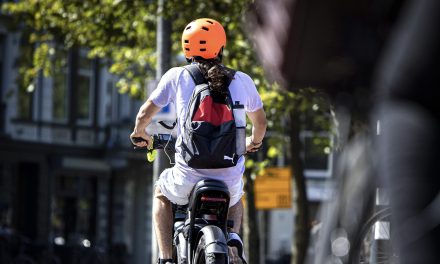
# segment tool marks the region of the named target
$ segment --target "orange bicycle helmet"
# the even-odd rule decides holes
[[[224,29],[221,24],[217,21],[209,18],[202,18],[193,21],[186,26],[183,32],[182,37],[182,48],[186,58],[189,59],[199,56],[205,59],[213,59],[217,57],[221,51],[221,50],[226,44],[226,34]]]

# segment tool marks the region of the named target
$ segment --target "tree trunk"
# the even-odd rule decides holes
[[[249,263],[260,264],[260,256],[259,252],[260,244],[259,231],[259,227],[257,221],[257,212],[255,207],[254,194],[254,186],[253,181],[251,177],[250,171],[246,170],[244,174],[245,180],[245,185],[244,185],[246,196],[246,205],[244,209],[244,219],[243,223],[244,237],[245,250],[248,262]]]
[[[308,204],[306,184],[306,180],[303,172],[304,166],[301,158],[302,144],[300,138],[300,126],[299,113],[293,110],[291,114],[290,133],[291,139],[290,144],[291,158],[291,162],[293,174],[294,190],[296,198],[295,203],[297,210],[297,214],[295,218],[295,230],[293,238],[293,253],[291,263],[294,264],[301,264],[305,262],[310,233],[309,232],[309,219]]]

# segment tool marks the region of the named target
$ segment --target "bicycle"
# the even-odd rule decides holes
[[[366,222],[359,235],[359,240],[354,241],[353,248],[351,255],[352,263],[398,263],[399,257],[394,252],[392,245],[390,229],[390,225],[391,207],[386,207],[376,212],[367,222]]]
[[[233,221],[227,219],[229,207],[230,196],[227,186],[221,181],[209,179],[201,179],[194,187],[190,196],[188,205],[173,205],[174,222],[173,247],[173,261],[178,264],[200,264],[204,263],[213,264],[225,264],[230,263],[229,258],[229,247],[233,247],[237,248],[238,254],[243,263],[247,263],[244,253],[242,241],[238,235],[229,231],[233,226]],[[169,134],[157,134],[152,136],[153,140],[153,147],[148,151],[163,149],[167,154],[174,153],[176,140]],[[141,138],[132,138],[135,142],[146,141]],[[135,147],[135,149],[147,149],[143,148]]]
[[[399,263],[399,257],[392,246],[393,233],[390,219],[391,215],[391,210],[386,197],[387,191],[382,188],[375,170],[375,160],[372,152],[370,136],[360,133],[347,145],[342,153],[336,173],[337,177],[338,191],[333,200],[322,206],[321,218],[326,219],[323,223],[317,243],[318,247],[318,253],[314,261],[309,263],[344,263],[348,264],[387,263]]]

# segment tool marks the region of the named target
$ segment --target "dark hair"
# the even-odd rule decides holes
[[[223,94],[227,93],[228,89],[225,84],[230,82],[234,77],[234,71],[222,65],[220,59],[213,59],[209,60],[203,59],[198,59],[196,60],[205,78],[208,82],[212,90]]]

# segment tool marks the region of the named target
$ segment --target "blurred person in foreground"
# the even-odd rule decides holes
[[[374,151],[379,164],[377,170],[378,175],[385,183],[390,193],[390,203],[392,210],[392,229],[393,242],[401,263],[439,263],[440,259],[440,200],[440,179],[439,172],[440,156],[438,152],[440,148],[440,99],[438,90],[440,86],[440,0],[406,0],[398,15],[396,26],[385,40],[385,48],[380,51],[380,62],[374,66],[375,75],[370,79],[373,101],[371,118],[374,124],[380,119],[381,132]],[[267,70],[286,87],[292,87],[293,71],[296,61],[291,49],[298,47],[298,27],[293,27],[299,20],[294,14],[301,1],[287,0],[268,2],[261,0],[256,3],[266,7],[261,14],[256,13],[256,22],[252,29],[260,36],[256,39]],[[397,1],[375,1],[376,7],[398,4],[403,4]],[[325,12],[335,12],[334,16],[338,16],[340,11],[336,7]],[[366,14],[370,18],[374,18],[374,14]],[[305,12],[299,15],[306,16]]]
[[[440,253],[438,249],[440,243],[440,180],[439,171],[440,157],[438,153],[440,149],[440,108],[438,90],[440,82],[440,0],[414,0],[406,2],[402,11],[396,28],[390,38],[379,65],[374,85],[377,94],[375,119],[381,120],[381,131],[377,144],[378,175],[384,179],[390,193],[390,203],[392,211],[392,222],[395,247],[401,263],[440,263]]]

